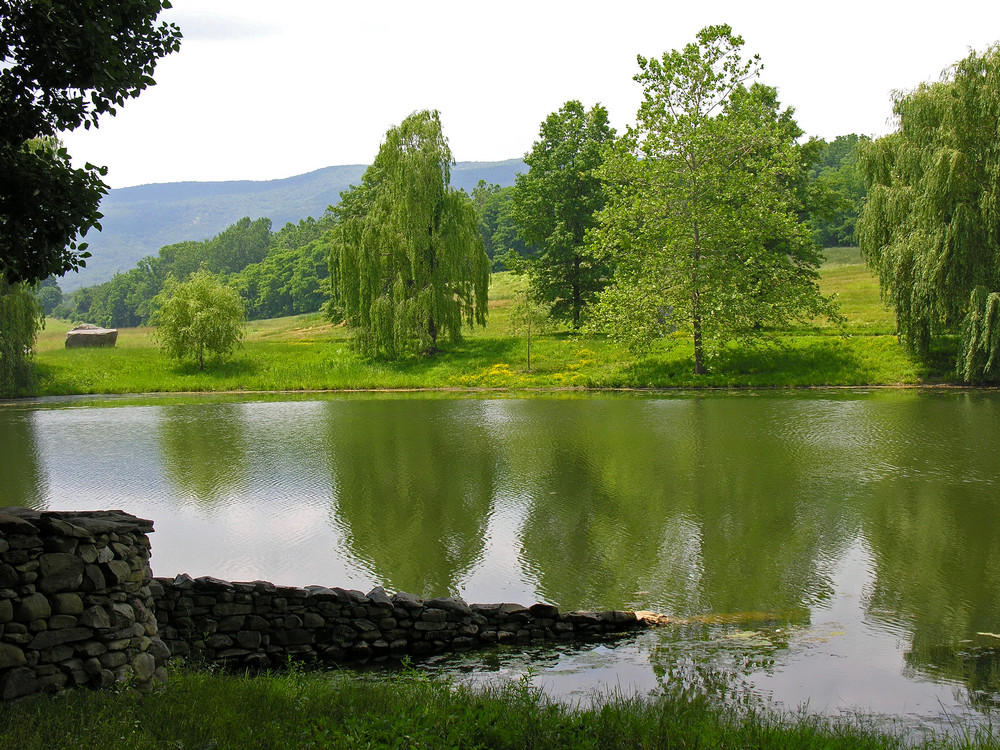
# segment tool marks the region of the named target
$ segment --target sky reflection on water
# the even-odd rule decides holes
[[[991,393],[900,391],[861,393],[833,391],[550,398],[339,396],[256,401],[163,399],[89,406],[85,401],[0,407],[0,503],[60,509],[120,508],[155,521],[153,572],[369,589],[377,584],[426,596],[458,594],[470,601],[550,601],[564,608],[638,608],[658,610],[684,621],[675,628],[591,648],[549,652],[536,680],[554,694],[577,698],[596,687],[654,690],[684,666],[711,664],[760,694],[794,709],[804,702],[823,714],[862,709],[910,719],[964,712],[968,689],[987,707],[998,690],[996,644],[978,633],[1000,631],[1000,460],[992,447],[1000,430],[1000,396]]]

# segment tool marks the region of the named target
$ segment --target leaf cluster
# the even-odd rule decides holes
[[[206,270],[200,270],[184,282],[177,282],[172,276],[155,301],[158,307],[152,319],[161,348],[168,356],[181,360],[190,358],[197,362],[200,370],[204,369],[206,355],[215,355],[221,359],[227,357],[240,343],[244,334],[245,313],[242,301],[235,291],[223,285],[218,278]]]
[[[607,284],[612,269],[607,260],[596,257],[586,243],[586,235],[595,225],[595,215],[606,203],[605,189],[599,173],[606,151],[615,140],[615,132],[609,123],[607,110],[599,104],[587,111],[579,101],[571,100],[548,116],[540,125],[539,138],[524,158],[530,172],[518,176],[512,195],[512,213],[518,234],[528,244],[539,248],[538,253],[512,266],[512,271],[527,272],[533,296],[538,300],[548,302],[555,317],[572,321],[574,327],[579,327],[583,310]]]
[[[83,266],[87,257],[86,244],[75,239],[100,224],[99,202],[107,190],[102,180],[106,170],[90,165],[74,170],[65,151],[52,140],[61,131],[96,126],[100,115],[116,113],[115,109],[153,83],[152,75],[157,59],[179,48],[180,32],[174,24],[156,23],[157,15],[171,4],[161,0],[0,0],[0,229],[0,271],[12,282],[33,282]]]

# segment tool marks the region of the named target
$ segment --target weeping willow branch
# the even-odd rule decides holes
[[[959,372],[965,381],[990,380],[1000,380],[1000,293],[992,292],[981,286],[977,286],[970,296],[969,309],[963,324],[962,348],[959,357]]]

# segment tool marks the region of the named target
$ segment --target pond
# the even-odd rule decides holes
[[[459,595],[471,602],[552,602],[564,609],[629,608],[654,610],[677,618],[677,625],[612,642],[565,649],[504,650],[432,663],[468,679],[524,674],[554,695],[583,700],[592,690],[654,691],[676,681],[715,679],[784,707],[833,714],[861,710],[919,728],[989,720],[1000,695],[1000,393],[956,390],[825,391],[453,396],[365,394],[256,398],[75,399],[10,403],[0,407],[0,504],[60,510],[118,508],[155,521],[152,564],[155,575],[192,574],[294,585],[318,584],[368,590],[375,585],[425,596]]]

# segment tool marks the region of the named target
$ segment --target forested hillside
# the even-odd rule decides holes
[[[66,292],[107,281],[117,272],[130,270],[144,257],[154,255],[164,246],[186,241],[202,241],[217,235],[242,217],[268,217],[275,228],[310,217],[321,217],[328,206],[339,201],[340,193],[360,181],[366,165],[329,167],[290,178],[267,181],[188,182],[144,185],[111,190],[101,203],[103,231],[89,233],[87,239],[92,256],[84,270],[59,278],[59,287]],[[461,162],[452,169],[452,186],[471,192],[480,180],[504,186],[513,184],[516,173],[525,169],[521,158],[498,162]]]

